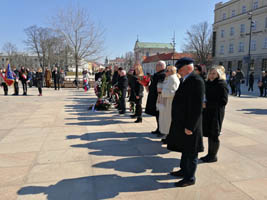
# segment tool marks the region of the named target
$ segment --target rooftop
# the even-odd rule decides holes
[[[164,61],[169,60],[177,60],[183,57],[188,57],[192,58],[193,56],[193,54],[189,53],[162,53],[164,54],[160,54],[147,57],[143,60],[143,64],[144,63],[156,62],[162,60]]]
[[[173,47],[171,43],[159,43],[145,42],[141,42],[137,41],[135,47],[136,48],[162,48],[173,49]]]

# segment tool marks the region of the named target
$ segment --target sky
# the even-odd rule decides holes
[[[133,51],[138,34],[139,42],[154,42],[171,43],[175,31],[176,39],[176,51],[181,52],[186,36],[186,31],[190,30],[191,26],[206,21],[212,26],[214,18],[214,8],[216,3],[226,1],[214,0],[123,0],[1,0],[0,15],[1,22],[0,37],[0,53],[5,42],[10,42],[16,45],[19,51],[26,51],[26,47],[23,41],[26,39],[24,29],[30,26],[35,25],[42,27],[49,27],[49,19],[57,13],[59,9],[63,9],[73,5],[77,5],[87,10],[91,18],[96,24],[100,24],[105,31],[104,37],[105,43],[105,47],[102,53],[103,58],[107,57],[110,59],[124,55],[126,52]]]

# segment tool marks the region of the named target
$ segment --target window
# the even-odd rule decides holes
[[[265,28],[267,28],[267,16],[265,19]]]
[[[265,37],[264,41],[263,48],[267,48],[267,37]]]
[[[230,16],[234,17],[235,15],[235,10],[232,10],[232,15]]]
[[[146,52],[146,57],[149,57],[149,52]]]
[[[231,44],[229,46],[229,53],[234,53],[234,46],[235,45]]]
[[[252,40],[251,43],[251,51],[256,51],[256,40]]]
[[[238,63],[238,68],[241,69],[242,69],[242,60],[239,60]]]
[[[221,45],[220,48],[220,54],[224,54],[224,45]]]
[[[256,31],[257,23],[256,21],[252,21],[251,25],[252,29],[252,31]]]
[[[257,9],[258,7],[258,0],[254,0],[253,3],[253,9]]]
[[[230,30],[230,36],[233,36],[234,34],[234,27],[231,27]]]
[[[240,33],[245,33],[245,24],[241,24],[240,27]]]
[[[221,38],[224,38],[224,30],[221,30]]]
[[[223,13],[222,18],[224,21],[226,18],[226,13]]]
[[[242,6],[242,12],[243,14],[246,13],[246,6],[244,6],[246,5]]]
[[[4,58],[2,58],[2,62],[4,62]]]
[[[239,45],[239,52],[244,52],[244,42],[240,42]]]
[[[267,59],[262,59],[262,71],[266,71],[267,69]]]

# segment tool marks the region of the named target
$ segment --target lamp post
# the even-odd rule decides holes
[[[246,86],[248,86],[249,76],[250,68],[251,60],[251,56],[250,52],[251,48],[251,44],[252,28],[252,23],[253,25],[252,16],[252,12],[248,12],[249,18],[248,18],[250,21],[250,26],[249,39],[248,54],[248,65],[247,69],[246,82]]]
[[[175,54],[175,44],[176,46],[175,39],[175,31],[174,33],[174,37],[172,38],[173,52],[173,60],[172,58],[173,62],[173,66],[176,64],[174,63],[175,61],[175,56],[174,58]]]

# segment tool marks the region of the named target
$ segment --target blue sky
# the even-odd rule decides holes
[[[25,46],[23,42],[26,38],[24,29],[32,25],[42,26],[45,27],[49,26],[48,22],[48,18],[54,15],[58,10],[73,4],[77,4],[82,7],[87,9],[92,19],[103,26],[105,30],[105,50],[102,55],[111,58],[123,55],[127,52],[133,50],[137,35],[139,35],[139,41],[148,42],[171,42],[174,30],[176,33],[176,45],[178,52],[184,43],[185,33],[192,25],[207,21],[211,24],[213,23],[214,14],[213,11],[216,3],[220,2],[220,0],[129,0],[1,0],[0,19],[1,19],[0,40],[0,52],[5,42],[10,42],[16,45],[20,51],[25,51]]]

